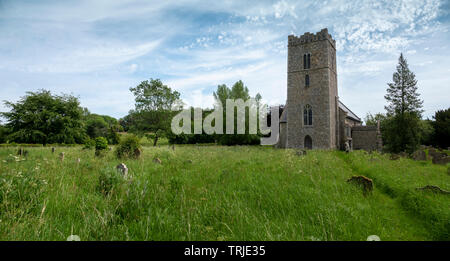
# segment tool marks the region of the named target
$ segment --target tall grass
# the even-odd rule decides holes
[[[29,152],[27,158],[13,156],[18,150],[13,148],[0,148],[0,240],[64,240],[71,234],[79,235],[82,240],[366,240],[367,236],[376,234],[383,240],[419,240],[448,239],[448,206],[448,196],[415,192],[414,187],[430,183],[449,189],[449,177],[443,167],[404,160],[393,162],[381,155],[377,156],[380,166],[376,167],[367,154],[355,152],[349,155],[331,151],[311,151],[305,156],[297,156],[293,150],[278,150],[265,147],[177,146],[174,151],[168,146],[144,148],[142,157],[138,160],[124,160],[132,179],[117,178],[114,167],[121,162],[115,158],[112,152],[101,158],[94,157],[94,151],[84,150],[80,147],[60,148],[53,155],[50,148],[26,148]],[[349,177],[362,174],[374,178],[375,190],[368,196],[364,196],[361,189],[346,182]],[[410,190],[418,201],[414,208],[395,195],[402,195]],[[57,155],[62,151],[66,153],[62,163]],[[162,165],[152,162],[155,157],[161,159]],[[108,193],[102,190],[102,184],[107,185]],[[380,168],[390,168],[381,172],[376,172]],[[434,214],[428,216],[423,214],[430,211]]]

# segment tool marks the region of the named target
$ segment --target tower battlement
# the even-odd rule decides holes
[[[305,33],[299,37],[298,37],[294,35],[289,35],[288,38],[288,46],[295,46],[306,43],[320,41],[324,40],[328,40],[335,49],[335,41],[329,33],[327,28],[325,28],[315,34],[308,32]]]

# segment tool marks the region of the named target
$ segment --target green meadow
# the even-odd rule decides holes
[[[78,235],[83,240],[245,240],[348,240],[365,241],[369,235],[377,235],[383,240],[450,240],[450,195],[415,189],[427,185],[434,185],[450,191],[448,167],[409,159],[389,160],[389,155],[356,151],[347,154],[339,151],[308,151],[307,155],[298,156],[295,150],[284,150],[258,146],[236,146],[232,147],[191,145],[171,147],[166,145],[159,147],[145,146],[139,160],[117,160],[112,150],[102,157],[94,157],[94,150],[84,150],[80,147],[57,147],[54,154],[49,147],[27,148],[27,157],[17,156],[17,147],[0,147],[0,240],[65,240],[70,235]],[[365,196],[361,188],[345,181],[355,175],[363,175],[374,180],[374,190]],[[125,179],[114,169],[121,161],[129,167],[129,178]],[[60,152],[66,153],[63,162],[59,157]],[[160,158],[161,164],[154,162],[153,158]]]

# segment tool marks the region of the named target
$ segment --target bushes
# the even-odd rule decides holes
[[[137,136],[133,135],[129,135],[121,140],[119,144],[116,149],[115,153],[118,158],[139,158],[139,157],[141,153],[141,147],[140,140]]]
[[[97,137],[95,140],[95,155],[97,156],[101,156],[108,147],[108,141],[103,137]]]

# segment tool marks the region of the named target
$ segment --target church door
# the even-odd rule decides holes
[[[310,136],[308,134],[305,138],[304,143],[304,147],[308,149],[312,149],[312,140]]]

